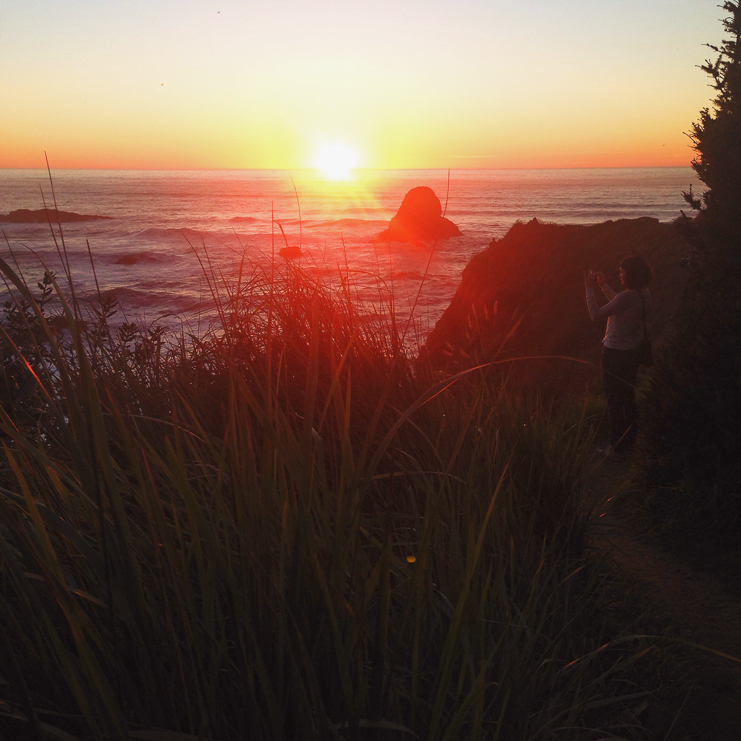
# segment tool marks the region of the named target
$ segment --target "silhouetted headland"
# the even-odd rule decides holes
[[[376,241],[417,242],[448,238],[461,235],[459,228],[451,221],[442,215],[442,208],[440,200],[431,188],[426,186],[420,186],[411,189],[407,192],[397,213],[391,220],[388,228],[377,236]]]
[[[23,209],[14,210],[4,215],[0,214],[0,222],[13,223],[46,223],[51,220],[54,223],[60,222],[64,223],[75,222],[80,222],[104,219],[111,219],[112,217],[97,215],[87,215],[53,209],[44,208],[35,210]]]
[[[660,338],[666,329],[686,273],[679,262],[691,253],[692,249],[675,226],[648,217],[605,222],[594,225],[558,225],[538,222],[516,223],[501,240],[493,239],[488,248],[473,257],[463,272],[462,280],[450,304],[428,337],[425,352],[436,367],[464,366],[499,358],[539,355],[560,355],[597,360],[605,327],[590,321],[584,306],[583,269],[591,268],[605,273],[611,286],[618,291],[620,284],[617,274],[618,263],[629,254],[642,254],[654,268],[655,280],[651,287],[654,299],[653,337]]]

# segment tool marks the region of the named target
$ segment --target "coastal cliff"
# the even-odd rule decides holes
[[[651,335],[660,342],[676,304],[679,290],[686,274],[679,261],[693,250],[675,226],[649,217],[605,222],[591,226],[546,224],[536,221],[515,223],[506,235],[472,258],[463,273],[462,280],[451,303],[428,337],[424,351],[434,366],[456,368],[494,359],[538,355],[560,355],[596,360],[604,332],[604,322],[592,323],[587,315],[583,285],[583,271],[588,268],[606,273],[608,284],[619,291],[618,264],[627,255],[639,254],[646,258],[654,270],[654,281],[651,286],[655,302]]]

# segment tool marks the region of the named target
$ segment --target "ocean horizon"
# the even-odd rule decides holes
[[[162,323],[172,328],[182,319],[201,322],[213,315],[214,301],[203,265],[226,278],[236,274],[243,259],[249,269],[264,269],[274,261],[283,266],[277,252],[286,245],[300,247],[303,254],[297,264],[331,281],[342,272],[352,275],[358,298],[370,311],[392,297],[401,314],[416,302],[415,315],[422,336],[432,327],[449,303],[470,258],[506,233],[516,221],[586,224],[625,218],[649,217],[671,222],[687,207],[680,193],[698,182],[691,167],[661,168],[355,170],[351,181],[324,181],[315,170],[52,170],[53,190],[46,170],[0,170],[0,215],[19,209],[37,209],[56,206],[61,210],[107,218],[61,225],[72,277],[81,296],[94,294],[98,285],[118,300],[121,317],[143,323]],[[374,241],[397,210],[407,190],[422,184],[433,188],[448,216],[464,234],[432,245],[385,244]],[[60,255],[48,224],[5,223],[0,224],[4,233],[3,256],[16,262],[32,286],[43,275],[44,265],[62,275]]]

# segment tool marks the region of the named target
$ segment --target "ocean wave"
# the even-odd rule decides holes
[[[90,305],[97,305],[100,299],[115,302],[124,313],[143,310],[149,311],[154,310],[158,312],[192,310],[196,305],[206,309],[213,301],[191,296],[191,292],[180,289],[170,290],[161,286],[152,289],[151,282],[144,285],[139,284],[136,288],[129,286],[118,286],[101,290],[99,294],[96,289],[91,288],[79,294],[82,301]]]
[[[424,276],[421,272],[417,271],[398,271],[390,276],[392,280],[416,280],[414,281],[423,280]]]
[[[237,217],[232,217],[227,221],[234,223],[240,223],[244,224],[253,223],[259,221],[259,219],[255,217],[241,216],[235,216]]]
[[[119,301],[126,300],[127,303],[132,300],[139,301],[145,301],[151,297],[152,293],[148,291],[143,291],[127,286],[119,286],[99,291],[95,290],[90,290],[82,295],[83,300],[95,301],[99,298],[106,300],[114,300]]]
[[[204,233],[202,230],[196,230],[182,227],[176,228],[150,227],[134,234],[134,237],[140,238],[144,237],[149,238],[175,237],[182,236],[188,237],[199,236]]]
[[[447,217],[454,220],[463,216],[473,216],[478,219],[491,217],[556,211],[565,216],[575,212],[587,211],[591,213],[608,210],[625,211],[664,209],[673,209],[677,204],[663,200],[636,197],[616,200],[603,198],[579,199],[552,194],[544,194],[544,196],[518,200],[512,198],[508,204],[491,202],[483,203],[479,206],[461,207],[448,210]]]
[[[143,262],[152,262],[156,263],[160,261],[158,256],[148,252],[134,252],[117,256],[113,262],[114,264],[128,266],[137,264]]]
[[[146,291],[160,291],[166,293],[173,291],[179,294],[183,292],[186,288],[186,284],[182,278],[162,279],[164,278],[153,278],[148,280],[139,281],[137,285],[142,289]]]
[[[373,228],[384,227],[388,225],[388,220],[351,218],[350,217],[333,220],[323,220],[304,223],[304,226],[310,228],[360,228],[364,227]]]

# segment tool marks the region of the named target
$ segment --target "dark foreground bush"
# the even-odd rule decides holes
[[[704,530],[731,544],[738,539],[741,526],[741,459],[738,454],[741,437],[741,268],[741,253],[714,246],[706,248],[688,284],[676,321],[675,335],[652,371],[646,399],[646,481],[654,492],[655,516],[675,527],[685,527],[699,534]]]

